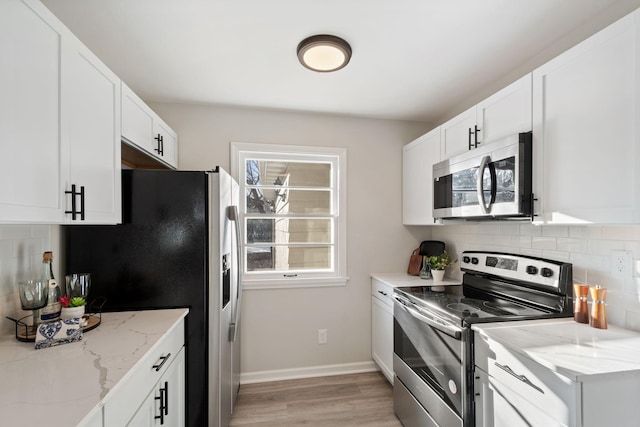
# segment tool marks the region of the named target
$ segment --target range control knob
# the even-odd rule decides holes
[[[477,265],[479,262],[478,258],[474,257],[471,259],[471,263],[475,265]]]
[[[538,273],[538,268],[534,266],[530,265],[526,267],[526,273],[531,274],[529,275],[534,275]]]
[[[467,265],[470,261],[470,257],[468,256],[464,256],[463,259],[463,263],[467,263]]]
[[[548,268],[542,268],[540,273],[543,277],[548,278],[553,276],[553,270],[552,270]]]

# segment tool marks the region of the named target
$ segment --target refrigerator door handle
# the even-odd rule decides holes
[[[236,293],[237,297],[234,309],[235,313],[233,321],[230,325],[229,332],[229,341],[234,342],[237,340],[239,320],[240,320],[242,297],[242,289],[240,267],[241,254],[240,241],[240,228],[238,210],[238,206],[229,206],[227,209],[227,216],[229,220],[234,222],[235,226],[237,271],[236,274]]]

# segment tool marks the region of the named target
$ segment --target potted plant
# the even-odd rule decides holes
[[[61,319],[65,319],[80,318],[84,315],[86,302],[84,298],[80,297],[75,297],[63,296],[58,300],[61,305]]]
[[[434,282],[438,282],[443,280],[445,272],[445,268],[451,264],[452,262],[450,255],[445,251],[441,254],[427,257],[427,262],[430,267]]]

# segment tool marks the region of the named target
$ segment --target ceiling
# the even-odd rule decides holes
[[[561,41],[582,28],[581,39],[640,5],[640,0],[42,0],[46,5],[99,57],[137,93],[148,102],[198,103],[327,113],[351,116],[435,122],[453,110],[497,84],[504,86],[550,58],[554,49],[563,49]],[[299,65],[296,54],[297,43],[308,36],[322,33],[340,36],[352,44],[353,56],[347,67],[335,73],[315,73]]]

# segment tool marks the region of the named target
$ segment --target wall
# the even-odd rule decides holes
[[[607,287],[607,316],[609,323],[640,331],[640,226],[536,226],[528,224],[501,223],[480,224],[450,225],[432,227],[433,239],[445,241],[448,252],[455,253],[459,258],[463,250],[489,250],[530,255],[573,263],[574,282]],[[613,278],[611,274],[611,253],[614,249],[633,252],[634,278],[623,279]],[[449,273],[460,278],[459,263]]]
[[[0,225],[0,333],[14,333],[14,323],[6,319],[5,316],[22,316],[30,314],[21,310],[20,301],[17,290],[17,284],[19,280],[40,278],[43,252],[52,250],[50,236],[56,232],[47,225]],[[54,273],[60,271],[56,263],[54,265]],[[54,248],[54,261],[56,255]]]
[[[401,205],[401,147],[428,130],[427,124],[339,117],[326,115],[276,112],[250,109],[167,104],[151,104],[152,108],[179,133],[179,169],[210,169],[217,165],[229,170],[229,145],[231,141],[244,142],[341,147],[347,148],[348,275],[350,279],[347,286],[282,290],[254,290],[246,292],[243,304],[242,327],[242,382],[372,369],[370,330],[370,273],[405,270],[410,253],[427,229],[409,229],[402,226]],[[317,343],[318,329],[328,329],[328,343],[322,346]]]

